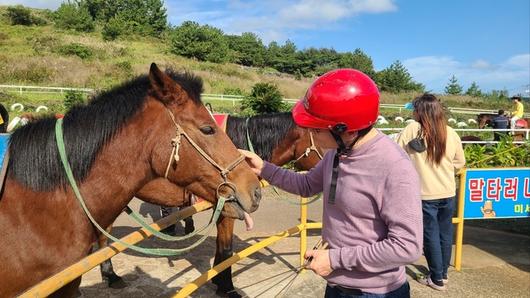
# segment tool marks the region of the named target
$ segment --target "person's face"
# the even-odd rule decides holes
[[[326,149],[334,149],[339,148],[329,129],[309,129],[313,134],[314,139],[316,144],[318,144],[321,148]],[[345,144],[349,144],[353,140],[357,132],[351,133],[346,132],[340,135],[345,143]]]

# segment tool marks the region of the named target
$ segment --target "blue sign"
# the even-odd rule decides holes
[[[0,170],[1,170],[3,166],[4,158],[8,148],[9,134],[0,134]]]
[[[484,219],[505,218],[530,217],[530,168],[496,168],[492,169],[470,169],[466,170],[465,182],[464,207],[464,219]]]

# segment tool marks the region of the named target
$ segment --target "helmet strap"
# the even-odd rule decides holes
[[[336,189],[338,177],[338,167],[340,159],[340,156],[347,155],[351,153],[353,147],[362,136],[366,135],[370,131],[372,127],[369,127],[358,131],[356,136],[350,144],[346,146],[339,132],[335,131],[334,129],[330,129],[331,134],[335,140],[338,146],[333,162],[332,175],[329,194],[328,201],[329,204],[335,204],[335,199]]]

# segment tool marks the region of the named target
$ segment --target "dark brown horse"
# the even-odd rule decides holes
[[[250,150],[249,139],[256,153],[266,160],[280,166],[292,161],[298,170],[308,170],[315,166],[322,158],[323,152],[315,143],[309,130],[296,126],[290,113],[273,113],[246,118],[229,116],[226,125],[226,132],[237,148]],[[232,244],[234,224],[234,220],[228,217],[221,217],[217,225],[217,238],[214,265],[221,263],[232,255]],[[183,190],[163,178],[149,183],[136,195],[143,199],[149,198],[150,202],[169,196],[182,198]],[[239,297],[232,283],[231,268],[228,268],[212,279],[218,288],[218,293],[227,294],[232,297]],[[112,265],[109,261],[102,264],[101,268],[103,278],[108,281],[110,287],[124,287],[123,281],[112,271]],[[193,220],[186,220],[186,231],[193,231]],[[106,239],[102,238],[99,245],[105,245]],[[184,201],[189,202],[187,197]]]
[[[188,74],[163,73],[153,63],[148,76],[142,76],[102,94],[87,105],[74,108],[65,115],[63,127],[66,150],[73,173],[86,204],[92,215],[101,226],[110,226],[134,195],[150,181],[163,177],[176,186],[186,189],[214,203],[217,201],[216,190],[219,186],[221,195],[234,198],[223,208],[223,216],[230,218],[242,218],[244,213],[256,211],[261,194],[257,178],[246,164],[238,162],[241,156],[227,136],[219,130],[200,100],[201,80]],[[55,118],[48,117],[29,124],[15,131],[11,137],[9,148],[11,156],[8,166],[8,174],[0,201],[0,297],[12,297],[87,255],[99,234],[83,212],[68,183],[60,161],[54,135]],[[81,282],[79,277],[52,295],[59,297],[72,297]],[[178,199],[167,197],[152,202],[167,205],[178,205]],[[227,168],[234,165],[224,179],[216,167]],[[227,179],[237,187],[235,191],[223,186]],[[181,137],[180,147],[175,145]]]

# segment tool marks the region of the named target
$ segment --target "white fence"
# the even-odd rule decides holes
[[[490,132],[510,132],[513,130],[509,129],[461,129],[455,128],[457,129],[453,129],[461,135],[464,132],[481,132],[485,133]],[[515,129],[512,131],[519,132],[523,132],[525,136],[525,141],[513,141],[513,143],[522,144],[528,142],[530,139],[530,129]],[[467,144],[493,144],[500,143],[497,141],[462,141],[462,143]],[[379,130],[384,132],[387,131],[394,131],[399,132],[405,128],[376,128]]]
[[[95,91],[95,89],[85,88],[54,87],[27,86],[7,85],[0,85],[0,89],[13,90],[21,94],[24,93],[63,93],[66,91],[74,91],[86,93],[90,93]],[[229,101],[235,106],[237,102],[243,100],[244,96],[238,95],[210,94],[205,93],[201,95],[204,101],[212,100]],[[497,110],[463,108],[457,107],[448,107],[450,112],[458,114],[464,114],[477,115],[483,113],[496,114]],[[380,108],[398,109],[400,113],[405,109],[403,104],[381,104]],[[299,99],[294,99],[284,98],[283,100],[290,103],[295,103]],[[526,118],[530,117],[530,113],[525,113]]]

